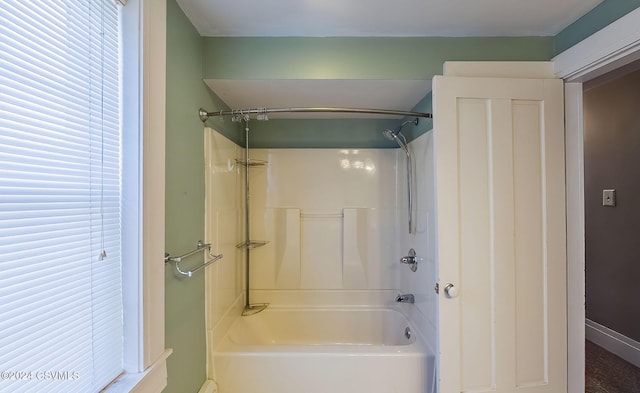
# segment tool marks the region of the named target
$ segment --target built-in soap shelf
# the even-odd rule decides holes
[[[261,167],[266,166],[268,162],[263,160],[257,160],[253,159],[245,160],[237,159],[235,160],[236,164],[246,167]]]
[[[250,240],[243,242],[236,245],[236,248],[243,249],[251,249],[258,248],[264,246],[270,242],[267,241]]]

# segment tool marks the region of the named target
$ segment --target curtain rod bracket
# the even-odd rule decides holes
[[[209,118],[209,115],[207,111],[205,109],[201,108],[200,107],[198,114],[199,117],[202,123],[206,122]],[[220,116],[222,116],[222,111],[220,111]]]

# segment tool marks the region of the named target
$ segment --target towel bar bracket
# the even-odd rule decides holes
[[[189,277],[193,277],[193,274],[203,269],[209,265],[215,262],[223,257],[223,254],[215,255],[211,253],[211,244],[202,242],[200,239],[197,244],[195,249],[177,257],[171,257],[169,253],[165,253],[164,259],[165,263],[174,262],[176,271],[181,275]],[[179,265],[182,260],[204,251],[206,250],[209,257],[211,258],[200,266],[195,269],[191,270],[184,271]]]

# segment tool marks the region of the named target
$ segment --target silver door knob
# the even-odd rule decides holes
[[[444,289],[445,295],[449,298],[454,298],[458,296],[458,289],[452,284],[450,283],[446,285]]]

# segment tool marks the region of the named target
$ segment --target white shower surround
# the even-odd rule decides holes
[[[290,289],[304,290],[327,289],[396,289],[400,265],[390,262],[399,258],[394,247],[396,207],[396,149],[251,149],[252,158],[268,162],[267,167],[251,169],[252,184],[251,207],[252,237],[270,242],[268,246],[252,250],[251,289]]]
[[[399,310],[419,339],[420,356],[414,346],[409,357],[418,356],[422,359],[418,370],[411,366],[411,380],[424,385],[433,383],[433,366],[436,343],[437,301],[432,288],[436,281],[433,170],[433,150],[431,133],[426,133],[409,144],[415,158],[416,234],[407,234],[405,155],[400,149],[254,149],[250,157],[268,161],[267,167],[251,169],[252,195],[252,238],[270,241],[269,245],[252,251],[251,278],[252,301],[271,302],[273,307],[281,306],[303,308],[382,308]],[[234,178],[233,163],[243,150],[213,131],[208,142],[209,150],[207,176],[207,241],[217,245],[216,252],[224,252],[226,261],[209,269],[207,276],[207,306],[208,376],[224,386],[227,371],[219,352],[230,348],[226,336],[243,321],[238,317],[242,302],[241,252],[235,252],[233,237],[241,235],[241,221],[231,219],[242,210],[236,201],[242,200],[240,176]],[[304,372],[316,373],[341,359],[349,350],[320,344],[309,334],[310,342],[299,349],[311,368]],[[269,358],[278,357],[284,368],[277,372],[287,373],[282,348],[274,351],[274,346],[251,346],[259,353],[249,356],[246,345],[240,350],[237,344],[232,352],[244,359]],[[394,346],[367,341],[367,345],[346,346],[370,348],[364,358],[394,359]],[[412,247],[422,259],[416,274],[398,261]],[[394,304],[395,295],[402,293],[415,293],[416,304]],[[375,373],[384,381],[394,379],[391,371]],[[367,323],[351,324],[354,331],[365,331]],[[332,360],[327,363],[318,363],[317,357]],[[359,364],[355,362],[347,367],[356,371]]]

